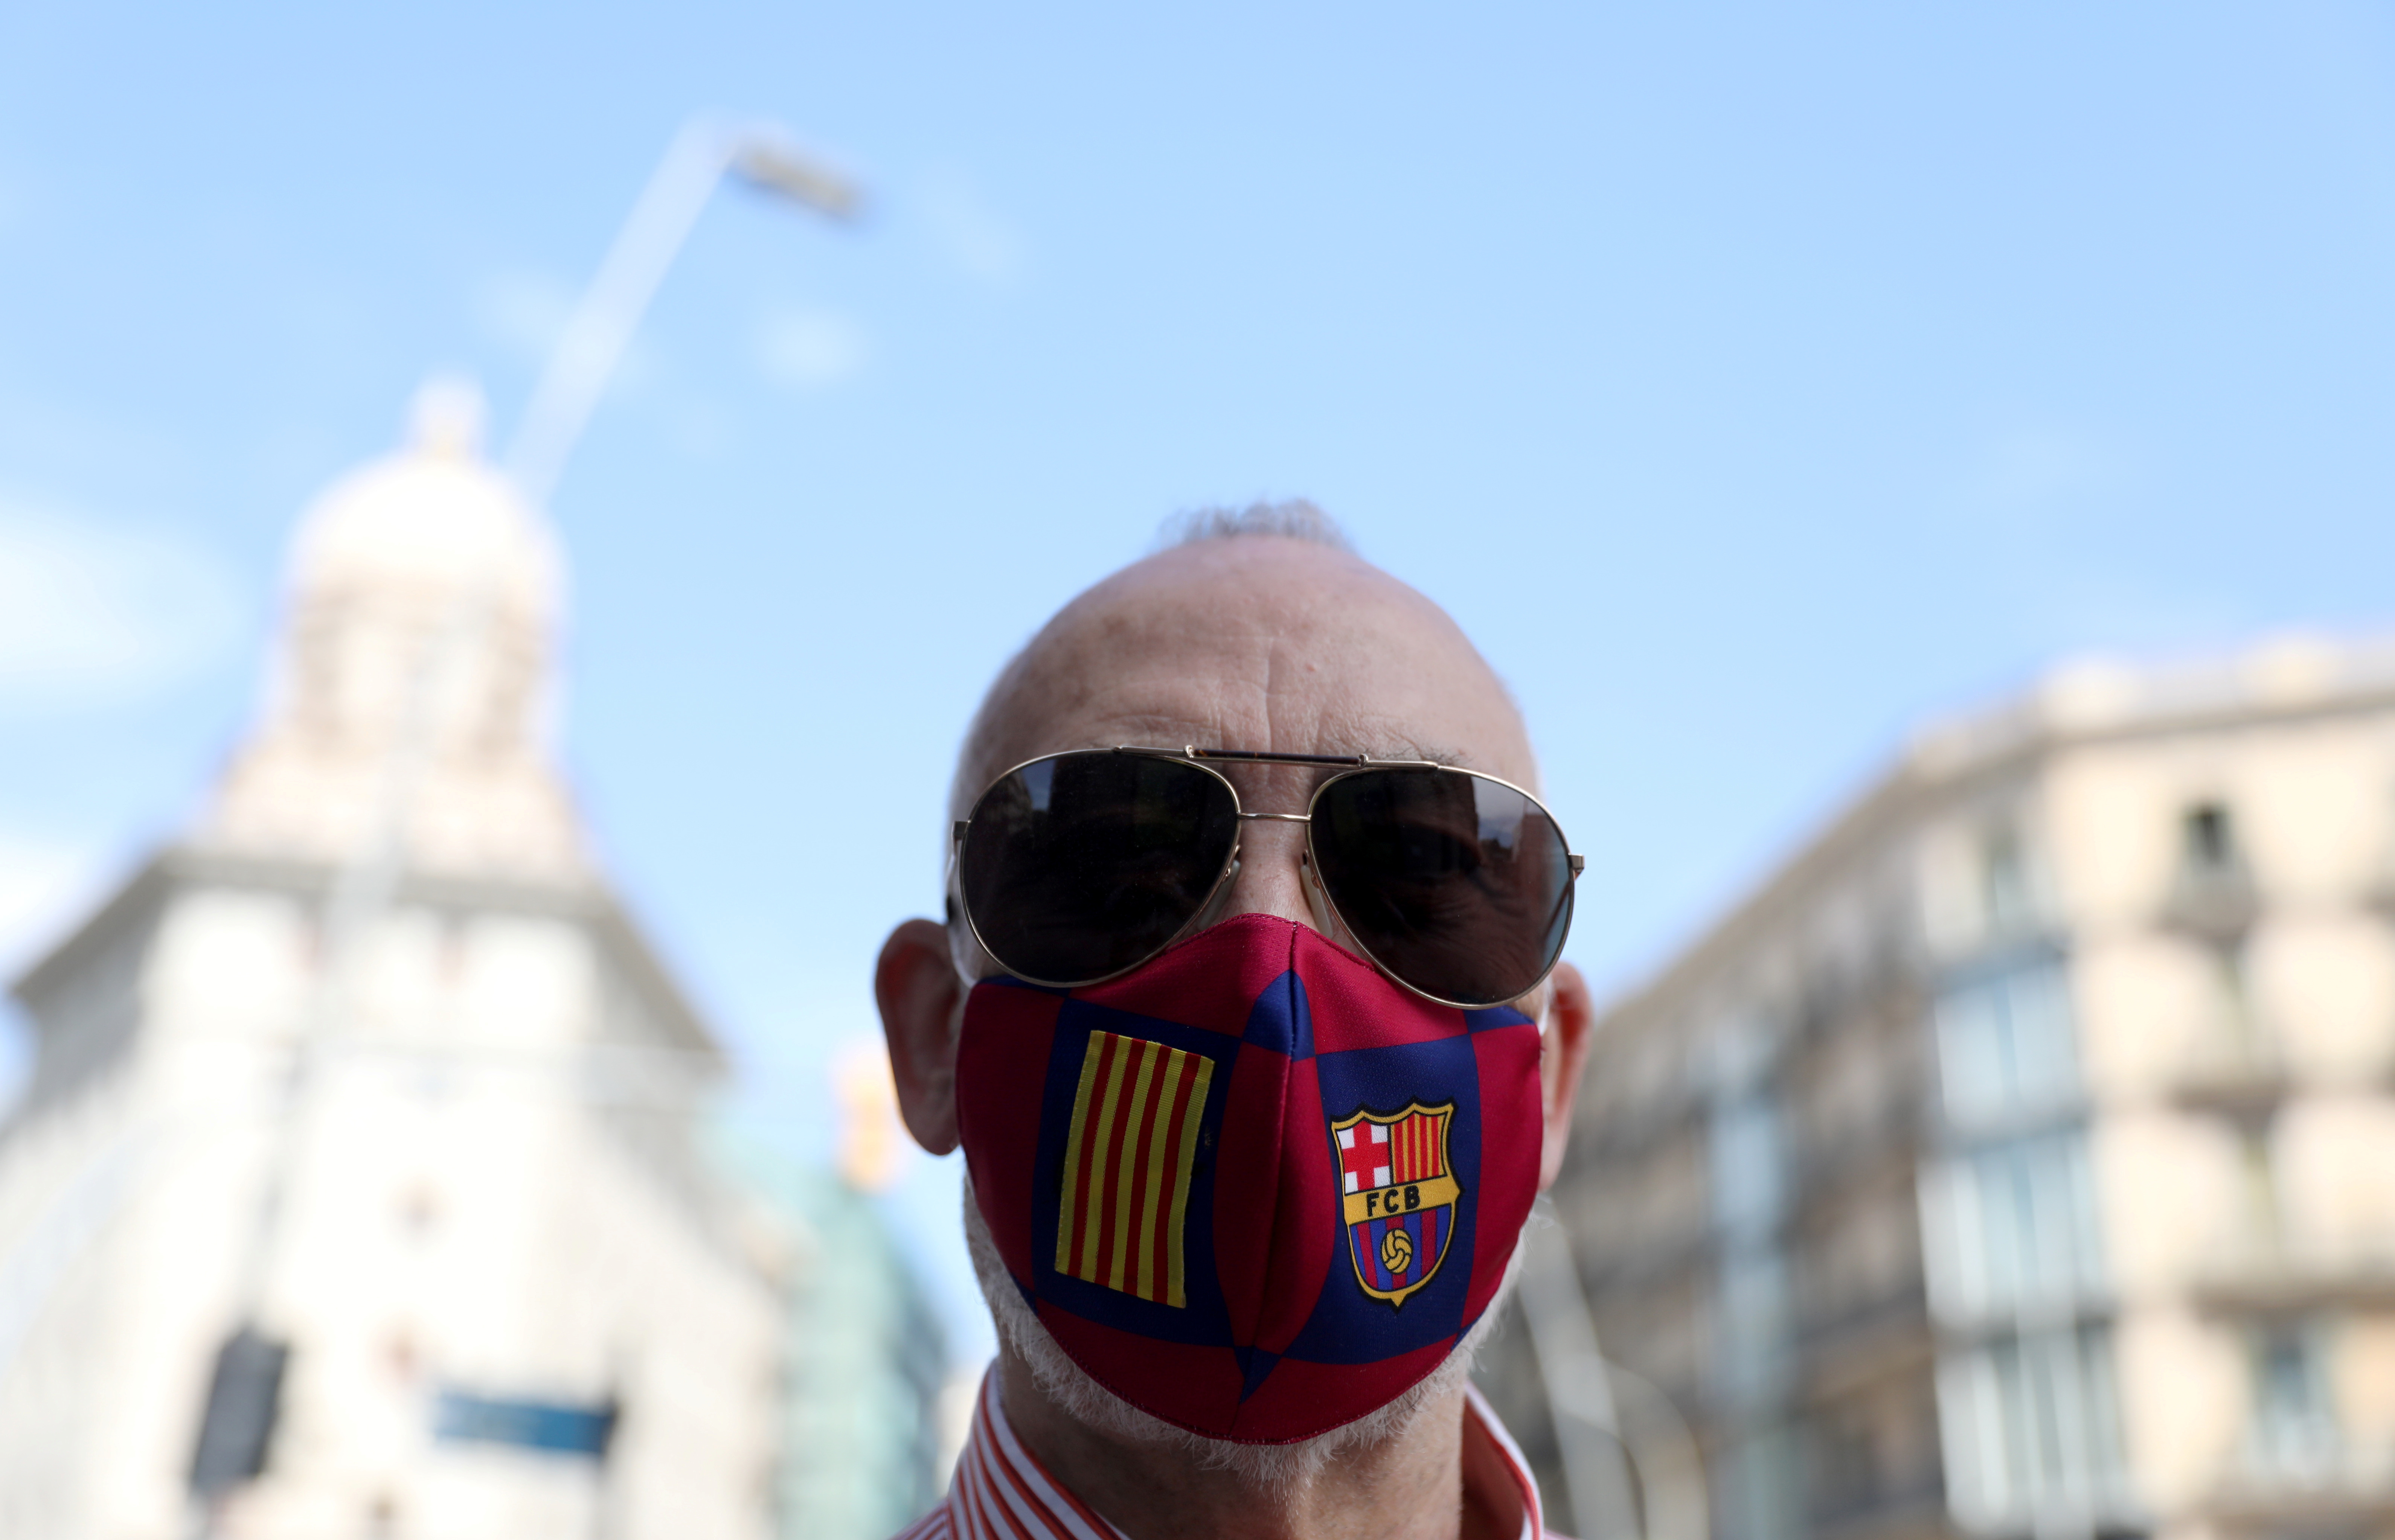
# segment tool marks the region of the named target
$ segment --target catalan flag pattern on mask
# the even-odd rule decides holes
[[[1214,1066],[1211,1060],[1154,1042],[1093,1030],[1082,1058],[1064,1162],[1055,1264],[1058,1272],[1174,1309],[1185,1307],[1184,1231],[1198,1127]]]

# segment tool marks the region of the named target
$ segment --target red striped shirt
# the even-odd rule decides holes
[[[935,1508],[893,1540],[1131,1540],[1060,1483],[1016,1438],[1003,1414],[995,1369],[985,1377],[972,1428],[959,1459],[948,1494]],[[1523,1455],[1476,1389],[1467,1386],[1462,1470],[1468,1502],[1498,1514],[1521,1511],[1520,1540],[1563,1540],[1545,1532],[1534,1481]]]

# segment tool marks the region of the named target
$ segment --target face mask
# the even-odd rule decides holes
[[[1436,1368],[1493,1300],[1535,1194],[1542,1133],[1537,1024],[1510,1008],[1464,1010],[1426,1002],[1300,924],[1248,914],[1211,928],[1118,979],[1065,992],[986,980],[968,996],[958,1065],[959,1121],[975,1197],[1013,1283],[1065,1353],[1113,1393],[1157,1417],[1208,1437],[1264,1444],[1308,1439],[1383,1407]]]

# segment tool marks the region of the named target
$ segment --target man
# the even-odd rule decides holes
[[[968,1234],[1000,1343],[950,1495],[906,1537],[1075,1535],[1092,1540],[1535,1539],[1544,1533],[1527,1467],[1466,1380],[1473,1347],[1493,1323],[1531,1197],[1557,1175],[1594,1010],[1578,972],[1558,961],[1579,864],[1539,804],[1526,728],[1502,685],[1443,611],[1355,556],[1319,513],[1301,503],[1203,517],[1184,542],[1115,574],[1066,605],[999,675],[966,739],[954,784],[946,921],[907,920],[884,944],[875,983],[906,1126],[933,1153],[966,1147]]]

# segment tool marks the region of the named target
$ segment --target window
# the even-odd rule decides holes
[[[2258,1009],[2246,939],[2230,935],[2205,948],[2209,992],[2208,1011],[2198,1026],[2205,1035],[2200,1046],[2204,1068],[2216,1073],[2269,1075],[2278,1062],[2267,1012]]]
[[[1782,1200],[1783,1165],[1778,1112],[1769,1098],[1750,1094],[1724,1102],[1715,1110],[1711,1125],[1711,1156],[1715,1222],[1724,1230],[1751,1234],[1768,1231],[1779,1219]]]
[[[1959,1521],[1968,1528],[2083,1528],[2124,1507],[2126,1495],[2109,1331],[2097,1325],[2004,1339],[1941,1358],[1938,1384],[1950,1502]]]
[[[2218,1016],[2232,1041],[2242,1042],[2250,1033],[2252,1022],[2250,976],[2246,947],[2240,940],[2210,949],[2210,970]]]
[[[1943,993],[1936,1008],[1944,1102],[1949,1118],[1959,1124],[1979,1122],[2066,1101],[2078,1088],[2074,1030],[2066,969],[2058,960],[2049,958],[1976,979]]]
[[[2254,1393],[2248,1440],[2248,1457],[2259,1470],[2279,1476],[2315,1477],[2324,1473],[2335,1459],[2339,1437],[2321,1331],[2307,1323],[2286,1323],[2265,1328],[2255,1340],[2253,1359]]]
[[[2279,1185],[2273,1157],[2271,1126],[2266,1122],[2246,1122],[2237,1127],[2243,1204],[2243,1241],[2265,1258],[2277,1251],[2282,1233]]]
[[[2241,866],[2230,813],[2224,805],[2209,801],[2189,809],[2182,819],[2182,858],[2189,874],[2198,876],[2221,876],[2233,873]]]
[[[2104,1282],[2093,1185],[2084,1132],[2075,1130],[1984,1147],[1960,1155],[1931,1174],[1925,1190],[1930,1289],[1939,1313],[1950,1320],[1974,1320],[2067,1306],[2098,1293]]]
[[[1715,1341],[1717,1387],[1724,1399],[1743,1405],[1764,1398],[1778,1388],[1783,1371],[1789,1322],[1789,1291],[1786,1266],[1775,1251],[1730,1251],[1721,1258],[1718,1283],[1719,1319]]]
[[[2019,935],[2031,928],[2033,919],[2033,903],[2025,853],[2018,831],[2008,825],[1999,825],[1989,833],[1981,851],[1981,896],[1987,932],[1992,939]]]
[[[2236,941],[2256,918],[2256,898],[2240,832],[2230,809],[2221,802],[2208,801],[2187,808],[2180,818],[2178,867],[2163,909],[2166,921],[2218,944]]]
[[[1719,1493],[1722,1505],[1722,1533],[1731,1540],[1791,1540],[1803,1533],[1803,1481],[1795,1441],[1786,1426],[1775,1424],[1741,1439],[1727,1450],[1723,1460]]]

